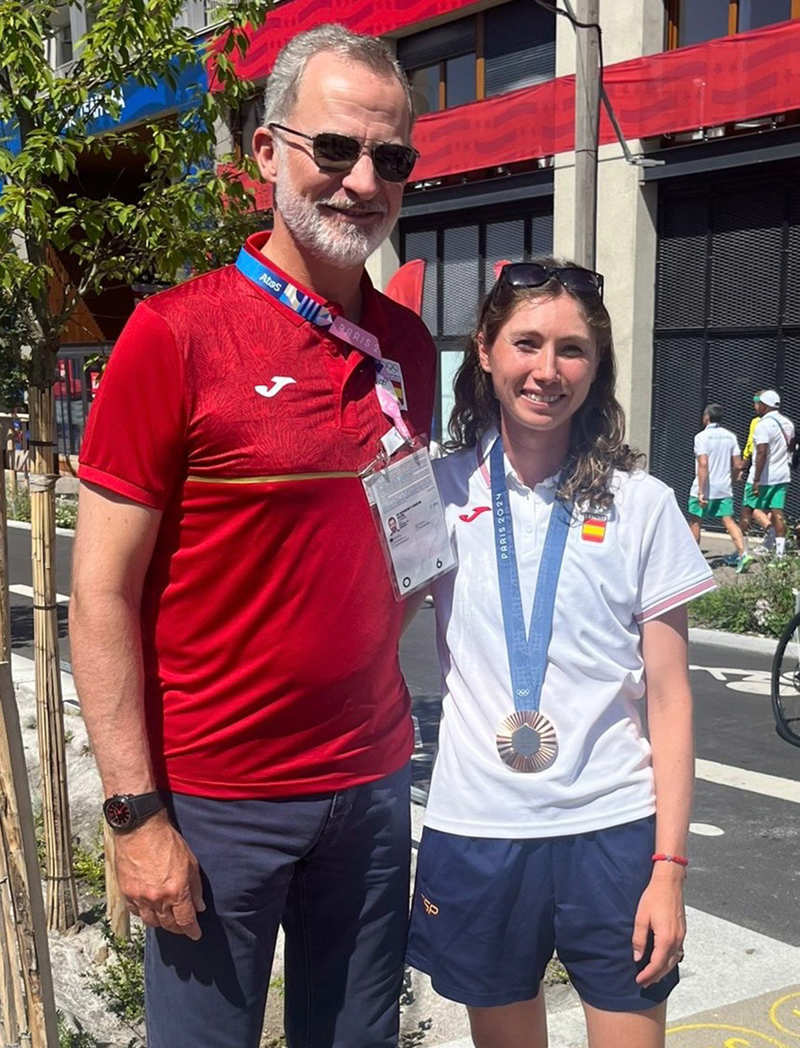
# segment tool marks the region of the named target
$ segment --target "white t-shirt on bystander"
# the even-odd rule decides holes
[[[774,409],[762,416],[755,428],[753,435],[754,453],[748,479],[749,484],[754,483],[758,445],[768,444],[767,460],[759,480],[760,484],[771,485],[789,483],[791,478],[789,446],[795,435],[795,427],[791,420]]]
[[[704,454],[708,456],[708,491],[706,496],[709,500],[731,498],[733,494],[732,485],[732,457],[742,454],[735,434],[717,423],[709,423],[704,429],[694,436],[695,477],[689,494],[696,498],[700,492],[697,473],[697,456]]]

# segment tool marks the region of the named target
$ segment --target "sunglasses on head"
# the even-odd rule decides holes
[[[314,161],[323,172],[345,172],[351,170],[365,151],[370,155],[375,171],[380,178],[389,182],[403,182],[409,177],[419,155],[413,147],[396,143],[383,142],[368,146],[354,137],[333,132],[326,132],[310,135],[276,123],[269,123],[269,127],[296,135],[311,142]]]
[[[601,274],[579,266],[551,267],[536,262],[523,262],[504,265],[497,282],[498,286],[502,283],[515,288],[538,287],[544,285],[551,279],[556,279],[567,291],[577,294],[595,294],[602,300],[604,279]]]

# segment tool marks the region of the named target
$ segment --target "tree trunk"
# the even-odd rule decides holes
[[[6,1044],[20,1043],[27,1033],[32,1048],[57,1048],[58,1036],[46,924],[36,849],[32,808],[22,739],[10,668],[11,641],[8,608],[8,570],[5,493],[0,491],[0,660],[0,828],[0,875],[3,879],[0,894],[0,948],[2,952],[2,1016]]]
[[[40,751],[47,893],[47,924],[49,929],[63,931],[75,923],[78,910],[76,885],[72,868],[72,847],[61,686],[54,562],[55,532],[55,486],[56,474],[54,401],[52,383],[55,355],[48,347],[36,347],[36,354],[51,354],[52,362],[43,374],[35,368],[29,395],[31,464],[30,479],[35,665],[38,734]]]

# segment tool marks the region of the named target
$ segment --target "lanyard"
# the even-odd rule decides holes
[[[493,446],[490,457],[492,502],[495,544],[502,611],[514,702],[516,710],[538,710],[547,661],[547,653],[551,636],[556,591],[571,517],[571,508],[558,499],[554,500],[539,568],[529,630],[526,636],[509,498],[505,477],[504,453],[502,439],[499,435]]]
[[[383,365],[379,343],[375,335],[339,314],[335,316],[316,298],[296,287],[242,247],[236,261],[237,269],[250,281],[313,325],[325,329],[361,352],[373,357],[376,365],[376,379],[375,392],[381,409],[392,421],[404,440],[411,442],[410,432],[401,414],[400,407],[388,376],[382,375]]]

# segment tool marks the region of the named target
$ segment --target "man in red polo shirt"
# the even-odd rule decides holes
[[[408,896],[410,704],[396,656],[402,621],[359,475],[394,430],[423,434],[431,418],[435,367],[433,342],[418,318],[372,289],[363,264],[396,222],[404,184],[413,166],[411,98],[403,74],[383,43],[327,25],[293,39],[276,59],[253,149],[262,175],[275,186],[275,232],[250,237],[236,264],[189,281],[139,305],[115,347],[91,414],[81,455],[81,490],[70,626],[76,680],[107,798],[105,816],[116,832],[117,875],[130,908],[149,925],[145,962],[149,1048],[257,1047],[277,929],[282,920],[286,933],[286,1031],[289,1046],[371,1048],[396,1044]],[[387,405],[384,365],[400,395]]]

